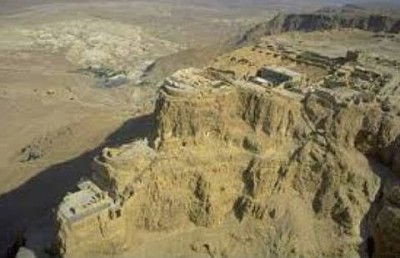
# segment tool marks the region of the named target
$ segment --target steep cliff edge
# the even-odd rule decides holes
[[[398,219],[398,213],[393,213],[393,205],[397,205],[396,192],[385,180],[400,175],[399,146],[400,121],[397,115],[383,111],[378,103],[365,103],[361,105],[346,105],[321,92],[297,93],[282,89],[268,88],[249,82],[228,80],[211,70],[188,69],[178,72],[165,81],[159,92],[155,113],[155,126],[149,143],[141,141],[115,149],[107,149],[94,162],[95,173],[93,180],[112,201],[99,212],[89,216],[103,218],[108,212],[109,220],[103,222],[104,228],[110,228],[119,220],[124,232],[112,239],[105,237],[97,223],[85,224],[86,217],[81,222],[90,228],[74,228],[74,221],[61,222],[62,233],[58,241],[66,257],[100,253],[112,255],[125,252],[135,258],[134,248],[141,245],[137,242],[140,232],[167,234],[204,228],[214,236],[192,235],[178,242],[194,257],[201,257],[205,253],[212,257],[341,257],[368,256],[368,239],[373,242],[380,254],[397,254],[396,236],[389,234],[394,229],[384,224]],[[377,196],[380,188],[387,192],[394,191],[392,205],[387,207]],[[74,243],[87,241],[76,232],[91,232],[91,244],[77,247]],[[122,241],[126,245],[116,245]],[[392,243],[389,247],[383,243]]]
[[[240,45],[250,44],[258,41],[261,37],[284,32],[296,31],[305,32],[327,30],[356,29],[374,32],[393,33],[400,33],[400,16],[395,14],[373,13],[370,11],[359,9],[349,6],[342,7],[344,8],[325,9],[312,13],[288,14],[280,14],[268,22],[258,24],[242,36],[238,43]]]

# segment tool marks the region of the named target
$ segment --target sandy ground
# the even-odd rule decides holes
[[[123,113],[125,108],[129,114],[129,106],[124,102],[122,97],[118,98],[119,92],[107,92],[103,89],[94,88],[90,79],[81,75],[72,73],[72,68],[62,56],[53,55],[37,52],[5,52],[1,53],[0,74],[1,79],[0,84],[1,89],[0,102],[1,114],[0,155],[1,192],[5,192],[14,188],[35,174],[31,171],[23,172],[26,166],[33,166],[24,163],[35,163],[40,168],[53,160],[57,162],[65,156],[95,147],[96,141],[90,137],[99,137],[95,135],[105,135],[115,128],[128,117],[116,114]],[[40,149],[43,144],[43,156],[36,161],[27,162],[20,150],[30,145]],[[61,147],[57,142],[64,137],[72,141],[68,144],[70,148],[65,148],[61,151],[55,151],[54,148]],[[96,118],[98,124],[93,124],[90,131],[85,132],[78,129],[88,123],[95,123]],[[74,136],[88,138],[88,143],[78,140],[74,141]],[[115,115],[106,117],[106,113]]]

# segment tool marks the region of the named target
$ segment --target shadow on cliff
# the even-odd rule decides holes
[[[396,180],[396,176],[389,167],[384,165],[377,157],[371,156],[367,156],[371,170],[379,177],[380,181],[380,187],[376,195],[374,200],[371,204],[369,209],[365,216],[362,219],[360,227],[360,236],[362,237],[363,241],[359,246],[358,252],[361,258],[370,258],[374,257],[375,249],[375,245],[374,240],[372,234],[373,224],[378,214],[382,207],[382,202],[384,195],[384,188],[388,181],[392,181]]]
[[[53,165],[42,171],[18,188],[0,196],[0,257],[14,257],[16,248],[21,244],[17,239],[22,239],[21,235],[25,234],[27,226],[44,217],[53,217],[48,216],[61,200],[67,192],[73,190],[80,178],[89,175],[91,160],[100,153],[103,148],[107,146],[116,147],[133,141],[137,139],[148,137],[153,124],[153,115],[150,114],[128,120],[118,129],[106,138],[104,142],[99,146],[79,156],[65,162]],[[53,221],[52,219],[47,221]]]

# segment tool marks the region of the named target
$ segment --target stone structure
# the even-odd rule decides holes
[[[330,56],[310,51],[305,51],[297,49],[287,46],[277,46],[268,42],[263,44],[258,45],[259,48],[268,50],[272,55],[279,56],[283,60],[289,60],[296,63],[301,63],[301,64],[314,66],[329,70],[334,70],[345,64],[347,62],[354,62],[358,61],[359,55],[359,51],[348,51],[345,56]]]
[[[91,181],[87,180],[83,180],[78,185],[78,191],[67,195],[58,208],[57,217],[60,225],[59,236],[60,247],[62,253],[72,253],[75,249],[79,250],[90,242],[93,246],[93,250],[101,251],[106,245],[115,245],[118,249],[117,245],[123,245],[124,237],[124,223],[121,217],[122,213],[121,207],[104,191]]]
[[[287,82],[300,83],[302,79],[302,78],[301,74],[291,70],[284,67],[279,67],[274,66],[270,67],[264,67],[260,69],[257,73],[257,77],[258,77],[264,80],[269,83],[273,86],[277,86]]]
[[[124,213],[126,208],[125,204],[134,195],[135,179],[138,175],[132,172],[136,169],[140,171],[148,166],[154,151],[149,148],[146,141],[139,141],[132,144],[123,146],[117,149],[105,148],[100,156],[95,159],[93,163],[93,168],[94,172],[90,180],[83,180],[77,185],[78,190],[65,196],[58,208],[57,215],[59,225],[58,236],[58,244],[61,253],[66,256],[78,257],[87,255],[102,254],[112,255],[120,252],[125,249],[127,233],[127,218]]]
[[[64,199],[59,208],[58,213],[59,218],[63,220],[72,227],[77,222],[81,221],[87,217],[89,217],[94,214],[96,214],[109,209],[114,205],[112,199],[96,185],[91,181],[81,181],[78,185],[79,191],[67,195]]]

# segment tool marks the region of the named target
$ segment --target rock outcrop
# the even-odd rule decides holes
[[[397,190],[393,190],[384,204],[377,197],[387,175],[398,176],[400,120],[397,115],[382,110],[379,103],[373,102],[360,105],[344,105],[328,94],[322,94],[318,91],[302,94],[275,88],[266,88],[249,82],[227,80],[210,70],[189,69],[178,72],[166,80],[160,89],[155,111],[155,125],[148,145],[144,142],[137,142],[118,149],[107,149],[94,162],[95,173],[93,180],[112,200],[113,205],[119,206],[125,230],[125,247],[118,251],[123,252],[135,238],[136,231],[159,232],[169,232],[194,227],[204,227],[219,233],[221,238],[226,237],[221,230],[229,225],[230,236],[237,236],[245,224],[250,238],[245,241],[238,236],[212,248],[214,255],[265,257],[353,257],[359,255],[367,257],[367,237],[376,245],[376,257],[383,255],[398,255],[396,228],[388,226],[388,222],[398,223]],[[84,245],[64,249],[66,255],[73,256],[86,252],[94,255],[96,249]],[[60,235],[60,243],[67,243],[79,233],[72,231],[70,235]],[[104,238],[101,231],[91,233],[91,241]],[[117,250],[111,248],[105,252],[111,254]],[[192,243],[192,250],[198,250],[196,243]],[[208,243],[205,247],[210,253],[211,248]],[[372,205],[376,211],[370,216]]]
[[[249,30],[237,43],[240,45],[257,42],[261,37],[285,32],[296,31],[307,32],[325,30],[350,29],[356,29],[374,32],[395,33],[400,33],[400,18],[395,15],[390,15],[378,13],[374,13],[366,10],[352,8],[349,6],[344,6],[346,7],[334,9],[323,9],[313,13],[289,14],[279,14],[274,18],[267,22],[259,24]]]
[[[395,257],[399,255],[400,251],[400,240],[399,236],[400,230],[400,191],[400,187],[397,185],[390,190],[381,210],[378,214],[375,222],[373,226],[374,230],[374,237],[376,244],[376,253],[381,255],[377,257]]]

